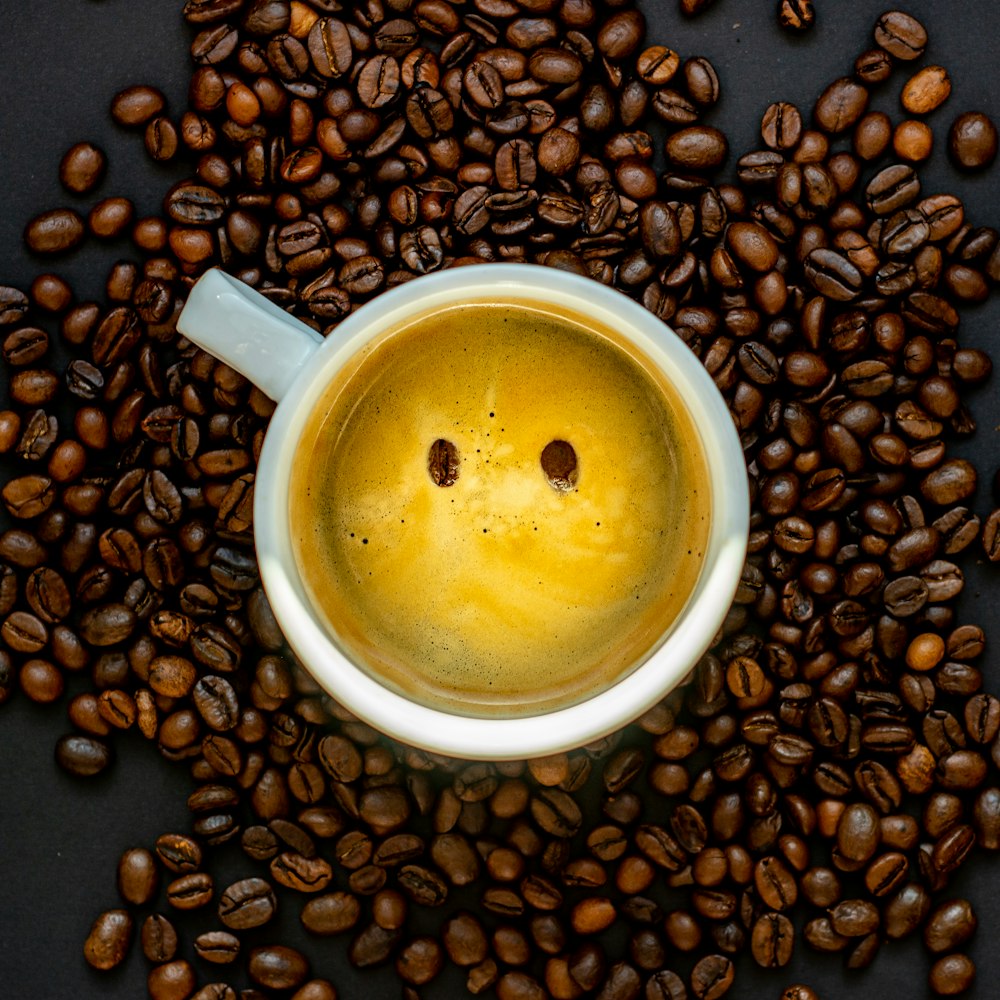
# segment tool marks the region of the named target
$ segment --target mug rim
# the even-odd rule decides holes
[[[589,278],[538,265],[504,263],[462,267],[427,274],[381,294],[344,319],[300,371],[276,408],[265,436],[257,471],[254,501],[254,535],[263,586],[288,642],[308,671],[333,698],[359,718],[393,738],[427,751],[468,759],[524,759],[586,745],[634,721],[682,681],[710,645],[730,607],[744,564],[749,526],[749,490],[740,440],[725,401],[698,359],[668,325],[622,293]],[[310,604],[298,571],[291,540],[288,488],[295,453],[312,408],[335,373],[382,334],[415,315],[467,299],[506,296],[526,302],[562,306],[612,328],[647,357],[676,390],[701,438],[708,474],[712,513],[705,559],[691,596],[677,618],[637,665],[610,686],[570,705],[526,716],[506,718],[463,715],[424,705],[381,684],[339,645]]]

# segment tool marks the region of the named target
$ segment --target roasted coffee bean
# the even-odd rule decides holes
[[[876,43],[896,58],[905,61],[916,59],[922,55],[927,42],[927,31],[917,19],[902,11],[890,11],[880,16],[876,24],[874,35]]]
[[[208,874],[203,872],[193,872],[174,879],[166,888],[166,898],[171,905],[180,910],[196,909],[206,905],[211,901],[214,890],[212,877]]]
[[[93,967],[100,970],[109,970],[120,964],[125,958],[131,942],[133,926],[132,918],[126,910],[116,909],[104,912],[96,918],[84,943],[83,951],[85,960]]]
[[[202,960],[214,964],[229,964],[237,959],[240,949],[240,939],[234,935],[224,931],[207,931],[195,938],[193,943],[195,952]]]
[[[904,207],[918,196],[920,191],[919,179],[912,168],[904,164],[897,164],[885,168],[873,177],[866,189],[866,197],[869,208],[878,215],[888,215]]]
[[[78,735],[63,736],[56,744],[55,755],[57,763],[71,775],[79,777],[91,777],[103,771],[113,760],[112,750],[106,743],[94,737]]]
[[[818,292],[836,301],[852,301],[860,294],[863,283],[863,276],[847,257],[825,248],[819,248],[810,252],[804,263],[805,276],[809,282]]]
[[[789,919],[780,913],[765,913],[754,924],[751,935],[751,952],[756,963],[765,968],[776,968],[786,966],[791,958],[794,941],[794,929]]]
[[[287,990],[299,987],[308,978],[309,970],[308,960],[302,953],[291,947],[282,945],[271,945],[254,948],[250,953],[247,968],[251,979],[265,989]]]
[[[716,1000],[726,994],[731,986],[734,978],[734,969],[731,961],[723,956],[717,955],[708,955],[697,962],[691,973],[691,987],[693,995],[699,1000]]]
[[[941,903],[932,911],[924,927],[923,936],[925,946],[933,953],[938,954],[955,950],[961,947],[971,938],[977,928],[977,920],[970,903],[962,898]]]
[[[960,954],[954,954],[938,959],[931,968],[929,975],[929,985],[936,994],[946,996],[958,995],[968,990],[971,986],[975,977],[975,967],[973,963],[967,956]]]
[[[90,142],[80,142],[71,147],[63,156],[59,169],[60,180],[66,188],[75,194],[87,193],[95,187],[103,177],[106,166],[106,156],[100,148]]]
[[[997,129],[988,116],[979,112],[968,112],[958,116],[952,124],[949,131],[948,146],[950,156],[955,164],[966,170],[979,170],[989,166],[996,158],[998,144]]]
[[[35,217],[25,228],[24,237],[26,244],[32,252],[40,254],[54,254],[66,252],[79,244],[85,235],[84,221],[77,212],[69,208],[50,210]]]
[[[867,107],[869,96],[868,91],[860,84],[848,77],[843,77],[830,84],[817,101],[813,111],[815,120],[823,130],[834,134],[845,131],[853,126],[864,113]]]
[[[329,864],[321,858],[308,858],[293,852],[284,852],[271,861],[270,870],[271,874],[278,883],[301,892],[309,893],[321,891],[327,886],[333,877],[333,873]]]
[[[317,935],[331,935],[341,933],[354,927],[360,917],[361,907],[356,896],[340,891],[310,899],[301,910],[301,920],[306,929]]]
[[[800,32],[809,29],[814,22],[815,16],[812,0],[781,0],[779,7],[779,22],[781,26],[793,31]]]
[[[230,885],[222,893],[219,899],[218,910],[219,919],[230,929],[243,930],[265,924],[274,916],[277,904],[274,893],[269,883],[256,877],[241,880]]]
[[[386,961],[396,946],[401,936],[401,930],[384,929],[373,923],[366,927],[353,938],[348,950],[348,960],[357,968],[368,968]]]
[[[927,66],[918,71],[904,86],[901,95],[901,102],[905,110],[913,114],[925,114],[932,111],[945,101],[951,92],[951,82],[946,70],[940,66]]]
[[[617,12],[604,21],[599,30],[597,38],[597,46],[603,56],[613,61],[620,61],[632,55],[638,47],[645,29],[645,19],[639,11],[629,10]]]
[[[141,906],[151,901],[158,887],[158,872],[155,859],[151,852],[143,848],[133,848],[124,852],[119,860],[118,871],[118,886],[119,892],[125,901],[134,905]]]
[[[157,840],[155,846],[155,852],[160,861],[171,871],[177,873],[189,873],[197,871],[201,864],[202,858],[202,851],[197,841],[185,835],[168,833],[160,836]]]
[[[150,915],[144,920],[141,930],[141,943],[143,954],[149,961],[157,964],[172,961],[175,957],[178,945],[178,936],[173,924],[162,914],[155,913]]]
[[[797,898],[798,890],[794,877],[781,860],[775,857],[766,857],[757,863],[754,870],[754,882],[761,900],[773,910],[784,910],[793,906]]]
[[[728,154],[728,143],[724,135],[717,129],[707,126],[693,126],[673,133],[667,140],[665,148],[668,161],[677,169],[688,171],[702,171],[709,172],[718,168],[725,160]]]

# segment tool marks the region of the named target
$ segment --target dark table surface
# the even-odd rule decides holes
[[[188,30],[180,17],[181,0],[38,0],[0,5],[0,282],[26,288],[37,273],[54,268],[70,281],[78,298],[100,298],[107,267],[130,249],[128,245],[93,246],[52,264],[27,255],[20,238],[25,222],[40,211],[68,202],[86,210],[97,197],[121,193],[134,199],[139,215],[157,212],[167,187],[186,172],[181,164],[157,168],[145,158],[140,138],[114,126],[107,111],[111,96],[126,85],[146,81],[164,90],[172,110],[183,109],[189,73]],[[160,832],[189,828],[185,799],[192,786],[184,766],[170,766],[138,736],[119,739],[117,764],[90,783],[71,780],[54,765],[53,744],[69,728],[64,703],[40,708],[17,696],[0,710],[0,997],[10,1000],[144,996],[147,965],[137,950],[113,974],[97,974],[82,961],[81,944],[96,913],[117,904],[114,875],[118,855],[129,845],[150,845]],[[664,42],[685,56],[700,54],[711,58],[722,80],[723,99],[707,120],[728,132],[734,156],[757,146],[760,115],[772,100],[789,100],[808,112],[825,83],[850,72],[855,55],[871,46],[872,25],[885,6],[882,0],[816,0],[817,26],[805,36],[792,36],[778,28],[774,0],[718,0],[694,21],[681,19],[675,0],[645,0],[640,5],[650,21],[648,40]],[[948,102],[930,117],[938,144],[932,161],[920,168],[924,192],[956,191],[975,225],[1000,225],[1000,167],[979,176],[958,176],[944,157],[946,127],[961,110],[982,109],[1000,121],[1000,73],[994,55],[1000,32],[1000,3],[912,0],[905,8],[923,20],[932,39],[923,63],[941,63],[951,71],[954,89]],[[790,968],[766,976],[741,959],[733,1000],[777,998],[785,984],[811,982],[823,997],[925,996],[929,961],[916,941],[885,945],[874,966],[863,974],[846,974],[838,957],[818,957],[800,943]],[[948,890],[973,899],[981,924],[970,950],[979,970],[975,998],[1000,996],[1000,860],[978,852]],[[391,973],[357,974],[346,965],[344,939],[304,940],[291,907],[268,932],[271,940],[302,945],[316,973],[334,980],[344,997],[397,998],[401,986]],[[971,555],[963,564],[968,582],[957,620],[982,624],[991,640],[983,665],[987,690],[1000,691],[1000,662],[995,649],[1000,620],[995,599],[998,574]],[[969,399],[980,432],[954,449],[978,462],[982,484],[974,508],[984,516],[993,506],[988,486],[1000,457],[1000,395],[989,387]],[[64,150],[80,139],[92,140],[109,152],[109,172],[96,194],[74,199],[58,185],[57,167]],[[963,313],[961,342],[1000,352],[1000,307],[996,300]],[[898,71],[873,101],[899,121],[903,116],[896,102],[906,71]],[[237,850],[212,863],[219,879],[251,873]],[[426,996],[463,996],[461,980],[446,975]],[[205,966],[201,982],[215,978]],[[0,399],[7,379],[0,375]]]

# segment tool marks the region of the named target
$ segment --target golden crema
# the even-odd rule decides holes
[[[702,442],[675,390],[620,337],[584,318],[521,302],[476,301],[419,315],[364,349],[326,389],[297,446],[289,505],[295,556],[306,588],[340,648],[382,683],[424,704],[460,714],[488,717],[534,714],[573,704],[611,685],[641,662],[687,603],[701,569],[711,514]],[[552,441],[563,465],[569,453],[573,474],[554,478],[541,457]]]

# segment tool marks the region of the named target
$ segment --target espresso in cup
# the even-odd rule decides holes
[[[376,338],[337,373],[313,408],[296,447],[289,490],[289,518],[294,556],[304,587],[335,643],[379,683],[418,703],[453,714],[487,718],[513,718],[555,711],[605,691],[641,663],[662,639],[691,597],[703,564],[711,520],[708,471],[700,436],[677,392],[658,369],[612,329],[563,308],[507,298],[464,302],[419,313]]]

